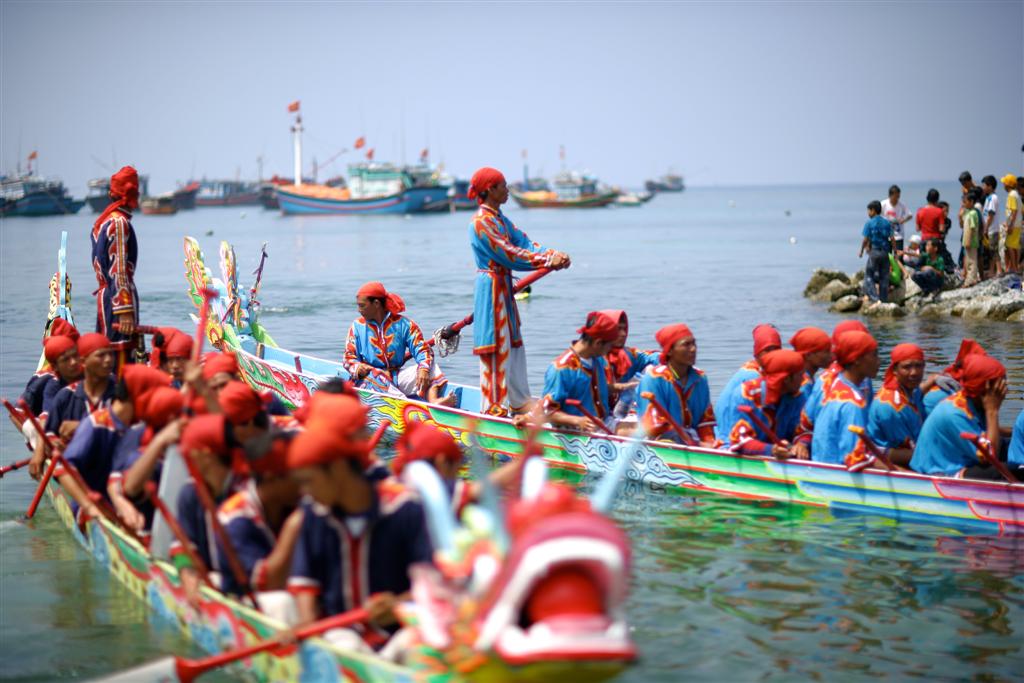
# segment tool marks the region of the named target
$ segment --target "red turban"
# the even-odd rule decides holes
[[[211,380],[216,375],[222,373],[227,373],[235,377],[239,372],[239,368],[235,354],[228,352],[211,352],[204,355],[203,372],[203,380]]]
[[[834,327],[831,339],[833,351],[837,345],[839,337],[845,332],[854,331],[869,333],[869,331],[864,324],[857,320],[852,319],[842,321]]]
[[[405,432],[395,444],[397,456],[391,465],[395,475],[400,475],[406,465],[416,460],[432,460],[438,456],[442,456],[447,460],[453,462],[461,461],[463,454],[455,440],[448,432],[428,424],[418,421],[408,420]]]
[[[905,343],[893,347],[891,354],[891,362],[885,373],[883,385],[887,388],[894,390],[898,387],[898,381],[895,374],[896,365],[901,362],[911,360],[924,361],[925,357],[924,350],[915,344]]]
[[[52,365],[55,365],[60,357],[68,351],[77,348],[75,341],[66,336],[59,335],[57,336],[51,336],[46,338],[43,343],[45,359]]]
[[[827,332],[816,327],[806,327],[797,331],[789,341],[794,350],[805,356],[820,351],[830,350],[831,346],[831,340]]]
[[[988,383],[1006,377],[1006,368],[997,360],[989,356],[975,353],[967,356],[963,362],[960,380],[965,395],[972,398],[980,397],[984,392]]]
[[[134,407],[138,410],[141,397],[149,391],[158,387],[169,387],[172,380],[171,376],[164,372],[147,366],[135,364],[129,364],[122,369],[122,380],[126,387]]]
[[[987,355],[982,346],[972,339],[963,339],[954,362],[944,370],[945,374],[959,381],[962,370],[962,366],[966,358],[971,355]]]
[[[248,469],[258,474],[274,474],[283,475],[288,473],[289,469],[288,459],[287,459],[290,443],[282,439],[275,439],[269,451],[261,456],[247,461]]]
[[[478,203],[482,204],[484,200],[480,195],[501,183],[505,182],[505,178],[501,172],[496,169],[489,167],[484,167],[477,170],[473,175],[470,182],[470,186],[467,195],[470,198],[476,198]]]
[[[308,428],[292,440],[287,452],[286,461],[289,468],[295,469],[328,464],[336,460],[347,458],[356,459],[364,468],[368,462],[368,454],[365,443],[352,442],[341,439],[329,431],[323,428]]]
[[[163,356],[166,358],[190,358],[193,350],[194,340],[189,336],[181,332],[177,332],[167,340],[163,349]]]
[[[753,352],[755,357],[766,351],[781,349],[782,344],[780,335],[777,329],[771,324],[760,324],[754,328],[752,335],[753,337]]]
[[[111,176],[109,190],[113,200],[105,209],[93,225],[98,228],[115,211],[121,208],[133,209],[137,207],[139,202],[139,183],[137,171],[132,166],[124,166],[118,172]]]
[[[869,333],[858,331],[849,331],[841,334],[834,350],[836,360],[841,366],[845,367],[855,362],[865,355],[877,349],[877,342]]]
[[[655,339],[662,349],[659,361],[663,364],[667,362],[669,352],[676,342],[694,336],[689,327],[681,323],[666,326],[658,330],[655,334]]]
[[[161,386],[144,393],[137,402],[136,418],[140,419],[155,429],[159,429],[166,425],[173,418],[181,413],[185,402],[182,392],[169,386]]]
[[[355,440],[366,426],[366,418],[368,410],[357,398],[349,395],[316,392],[310,399],[306,405],[305,425],[311,429],[319,429],[332,434],[337,438],[350,441]]]
[[[600,311],[593,311],[588,314],[585,324],[576,331],[580,334],[588,336],[589,338],[601,341],[616,341],[618,334],[618,321]]]
[[[232,380],[225,385],[218,394],[218,402],[226,419],[234,425],[240,425],[251,421],[260,413],[265,410],[265,403],[262,396],[246,383],[236,380]]]
[[[762,374],[768,388],[767,403],[772,404],[777,402],[781,394],[782,384],[790,375],[804,372],[804,358],[798,351],[782,350],[768,351],[761,360]]]
[[[50,327],[49,336],[66,336],[77,342],[80,337],[80,332],[71,323],[61,318],[56,318]]]
[[[180,445],[184,455],[190,455],[198,449],[207,450],[219,455],[225,455],[227,450],[225,435],[225,417],[220,414],[208,414],[195,417],[189,420],[183,431]]]
[[[99,351],[108,350],[112,348],[111,343],[105,335],[100,333],[88,333],[81,336],[77,342],[77,346],[80,356],[84,359],[93,353]]]
[[[379,282],[374,281],[365,283],[357,292],[357,297],[380,298],[385,299],[386,303],[386,309],[393,314],[397,315],[405,311],[405,307],[404,300],[397,294],[387,292],[383,284]]]
[[[632,364],[632,360],[628,353],[624,350],[624,345],[615,345],[606,357],[613,370],[615,378],[623,377],[629,370]],[[628,335],[628,318],[624,310],[611,309],[599,311],[601,313],[607,315],[617,322],[618,325],[625,325],[627,337]]]

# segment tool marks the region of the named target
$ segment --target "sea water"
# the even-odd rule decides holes
[[[634,542],[634,567],[628,609],[641,659],[620,678],[625,681],[865,680],[884,677],[944,680],[1019,680],[1024,664],[1024,540],[862,516],[836,517],[819,509],[625,488],[613,511]],[[654,349],[653,331],[670,322],[687,322],[698,339],[698,364],[709,376],[713,397],[751,352],[750,330],[762,321],[777,324],[784,340],[806,324],[829,329],[842,318],[800,296],[814,266],[855,270],[867,201],[883,198],[888,183],[874,185],[691,189],[680,195],[660,195],[640,208],[585,210],[525,210],[507,205],[507,214],[536,241],[570,253],[574,265],[535,284],[530,299],[520,304],[532,387],[538,393],[546,365],[572,341],[588,310],[621,307],[629,312],[631,345]],[[376,279],[405,298],[410,315],[428,334],[471,311],[475,270],[467,242],[470,213],[405,216],[287,217],[255,207],[208,209],[134,219],[141,252],[136,280],[142,300],[142,323],[190,328],[191,304],[185,295],[182,237],[197,237],[216,276],[220,240],[235,245],[241,287],[249,288],[262,242],[269,248],[260,295],[262,320],[280,346],[330,358],[340,357],[359,284]],[[46,504],[30,524],[19,522],[35,487],[22,471],[6,475],[0,484],[0,679],[24,681],[85,678],[125,668],[167,653],[198,654],[177,632],[149,619],[143,606],[90,560]],[[89,331],[96,317],[88,234],[95,216],[0,220],[0,393],[14,399],[36,366],[60,231],[67,230],[73,308],[79,328]],[[948,365],[964,336],[976,338],[1009,369],[1010,394],[1002,409],[1002,424],[1011,424],[1024,405],[1024,324],[910,317],[866,322],[880,342],[883,361],[894,344],[912,340],[927,349],[930,371]],[[458,353],[442,361],[451,380],[473,383],[478,375],[469,333]],[[0,464],[24,457],[23,442],[11,426],[0,429]],[[912,209],[922,204],[927,184],[906,184],[902,198]],[[955,183],[935,184],[946,198],[960,196]],[[956,227],[948,245],[956,254]]]

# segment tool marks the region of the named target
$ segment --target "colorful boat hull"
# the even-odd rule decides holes
[[[577,199],[561,199],[557,198],[535,199],[515,191],[511,191],[513,199],[523,208],[598,208],[605,207],[613,203],[618,196],[618,192],[614,191],[593,195],[584,195]]]
[[[29,193],[19,199],[6,201],[0,207],[0,215],[7,216],[23,216],[27,217],[76,214],[84,205],[86,201],[73,199],[68,196],[55,194],[51,192],[40,191]]]
[[[422,212],[430,209],[433,203],[442,202],[447,205],[447,187],[411,188],[397,194],[367,199],[351,199],[345,200],[307,196],[299,193],[278,188],[276,192],[280,209],[284,214],[297,215],[337,215],[360,214],[401,214]]]

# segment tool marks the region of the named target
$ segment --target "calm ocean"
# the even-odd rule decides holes
[[[634,540],[635,568],[629,609],[642,659],[621,681],[869,680],[882,677],[942,680],[1018,680],[1024,668],[1024,539],[966,535],[954,529],[859,517],[835,518],[821,510],[626,489],[614,512]],[[802,298],[801,292],[816,265],[854,271],[867,201],[883,198],[888,182],[872,185],[695,189],[658,197],[641,208],[566,211],[507,208],[510,217],[536,241],[571,253],[574,266],[538,282],[529,301],[521,305],[532,388],[539,392],[546,364],[569,344],[588,310],[623,307],[631,316],[630,344],[653,349],[653,331],[669,322],[686,321],[699,340],[698,364],[709,375],[713,397],[751,352],[750,330],[758,323],[775,322],[786,340],[798,328],[814,324],[829,330],[841,318]],[[430,332],[470,311],[474,268],[467,243],[467,213],[402,217],[287,217],[255,207],[196,210],[172,216],[139,216],[134,223],[140,240],[138,284],[144,324],[189,327],[181,242],[184,235],[197,236],[216,275],[219,241],[235,244],[242,286],[249,286],[261,243],[269,242],[262,292],[263,322],[281,346],[323,356],[339,357],[359,284],[377,278],[406,299],[408,314]],[[147,620],[144,608],[94,565],[46,505],[31,525],[18,522],[35,488],[25,473],[13,473],[0,481],[0,680],[87,679],[169,653],[194,652],[174,631]],[[0,394],[14,399],[35,367],[61,229],[71,233],[68,257],[77,323],[87,330],[95,318],[88,234],[94,216],[0,220]],[[910,318],[867,323],[881,343],[883,359],[894,344],[913,340],[927,349],[931,371],[947,365],[963,337],[974,337],[1008,366],[1011,391],[1001,417],[1009,425],[1024,405],[1024,324]],[[477,369],[467,338],[458,354],[445,360],[444,370],[454,381],[475,382]],[[20,438],[10,426],[0,429],[0,463],[24,457]],[[913,211],[922,203],[928,184],[904,184],[903,199]],[[956,183],[936,184],[946,199],[960,196]]]

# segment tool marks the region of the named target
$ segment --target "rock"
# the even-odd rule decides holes
[[[957,306],[961,308],[960,314],[966,318],[981,319],[1005,320],[1011,315],[1024,308],[1024,293],[1011,290],[999,296],[982,297]]]
[[[865,271],[861,270],[854,273],[850,279],[851,283],[860,285],[864,280],[864,272]]]
[[[836,279],[829,282],[810,297],[813,300],[827,303],[835,301],[845,296],[858,293],[860,289],[856,286]]]
[[[905,301],[910,298],[920,294],[922,290],[918,284],[908,277],[903,280],[903,297],[900,301]]]
[[[1009,322],[1024,322],[1024,309],[1021,309],[1009,315],[1006,319]]]
[[[893,303],[873,302],[861,308],[860,313],[865,316],[882,318],[891,317],[902,317],[907,315],[907,311],[897,304]]]
[[[862,304],[862,300],[860,296],[856,294],[850,294],[840,298],[831,304],[829,310],[833,312],[854,312],[860,309]]]
[[[844,283],[849,283],[849,278],[844,272],[817,268],[813,273],[804,291],[804,297],[810,297],[830,282],[834,280],[839,280]]]

